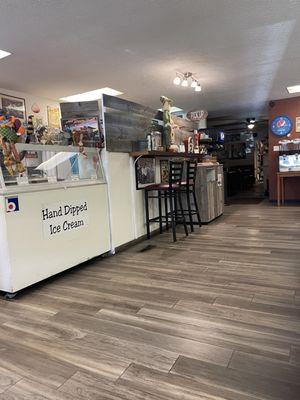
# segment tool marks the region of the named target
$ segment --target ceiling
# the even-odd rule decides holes
[[[186,110],[201,108],[206,108],[211,116],[232,115],[258,116],[264,113],[268,100],[288,97],[286,86],[300,84],[300,0],[25,0],[0,0],[0,48],[12,52],[12,56],[0,61],[0,87],[26,92],[54,99],[107,86],[124,92],[123,97],[156,108],[160,108],[159,97],[165,95],[174,99],[175,105]],[[173,86],[172,81],[176,71],[190,71],[197,75],[203,87],[202,92],[196,94],[192,89]]]

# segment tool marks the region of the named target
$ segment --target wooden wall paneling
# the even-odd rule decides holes
[[[162,120],[162,112],[143,105],[126,100],[116,97],[107,95],[103,95],[103,106],[109,108],[127,113],[142,115],[149,118],[154,119]]]
[[[156,120],[159,124],[157,128],[159,131],[163,133],[163,114],[161,111],[119,98],[111,96],[103,95],[104,119],[106,136],[107,150],[115,152],[131,152],[134,145],[129,141],[134,142],[146,139],[146,135],[150,130],[153,120]],[[172,116],[173,123],[177,125],[178,129],[175,132],[176,141],[179,143],[181,138],[179,137],[182,132],[189,134],[193,131],[194,123],[186,119],[180,118],[176,116]],[[121,141],[125,139],[129,142],[126,144]]]
[[[60,105],[62,119],[77,117],[99,116],[100,112],[99,104],[98,101],[90,101],[86,102],[82,102],[62,103]]]
[[[106,135],[106,147],[108,151],[115,152],[131,152],[135,149],[134,142],[141,140],[145,140],[147,132],[150,130],[153,119],[159,120],[162,124],[162,113],[156,110],[122,99],[111,96],[104,95],[103,98],[105,131]]]

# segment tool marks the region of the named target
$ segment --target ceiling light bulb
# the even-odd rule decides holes
[[[4,58],[11,55],[11,53],[3,50],[0,50],[0,59]]]
[[[202,89],[200,84],[197,84],[196,88],[195,86],[195,91],[197,92],[201,92]]]
[[[176,85],[180,85],[181,81],[180,77],[178,76],[176,76],[173,81],[174,84]]]
[[[288,87],[287,86],[287,90],[290,94],[295,93],[299,93],[300,91],[300,85],[296,85]]]
[[[104,88],[94,90],[87,92],[82,93],[69,96],[60,98],[60,100],[66,101],[69,102],[78,102],[91,101],[98,100],[101,98],[102,94],[106,94],[112,96],[117,96],[123,94],[123,92],[118,91],[114,89],[108,87],[104,87]]]
[[[198,85],[197,81],[195,80],[193,80],[191,84],[191,87],[194,88]]]
[[[181,85],[184,87],[188,87],[188,80],[186,78],[182,81]]]

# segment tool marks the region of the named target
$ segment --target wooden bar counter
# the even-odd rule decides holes
[[[201,159],[203,155],[198,154],[181,152],[175,152],[155,151],[134,151],[136,152],[131,152],[130,155],[131,156],[135,158],[140,157],[157,157],[182,158],[189,158],[196,159],[194,158]]]
[[[277,204],[278,206],[283,205],[285,200],[284,197],[284,191],[285,193],[284,186],[284,182],[285,178],[293,178],[297,177],[300,178],[300,171],[288,171],[284,172],[277,172]]]
[[[206,162],[208,163],[201,163],[203,155],[199,154],[180,152],[147,151],[146,151],[138,151],[130,153],[130,156],[137,159],[142,158],[154,158],[159,159],[163,158],[174,159],[179,158],[183,160],[195,159],[199,161],[195,186],[195,192],[200,212],[201,220],[204,224],[211,222],[218,217],[223,214],[224,202],[224,186],[223,165],[216,163]],[[184,205],[185,207],[185,199],[183,199]],[[197,223],[196,219],[194,222]]]

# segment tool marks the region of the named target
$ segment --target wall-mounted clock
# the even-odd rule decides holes
[[[277,136],[282,137],[287,135],[292,131],[293,125],[292,121],[289,117],[285,116],[278,116],[271,121],[270,128],[273,134]]]

